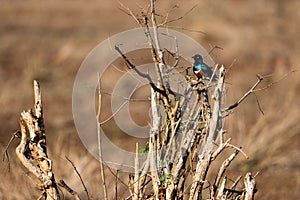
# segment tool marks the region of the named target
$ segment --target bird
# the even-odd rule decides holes
[[[210,80],[212,76],[213,76],[213,79],[211,80],[217,80],[217,77],[214,73],[214,77],[212,68],[208,66],[208,65],[203,62],[203,57],[201,55],[197,54],[192,57],[194,59],[193,70],[194,74],[196,75],[198,79],[202,78]]]
[[[213,75],[213,70],[207,65],[203,62],[203,58],[201,55],[197,54],[192,57],[194,59],[193,70],[194,74],[197,76],[198,80],[201,79],[201,78],[210,80],[212,76],[213,76],[212,80],[214,81],[217,80],[217,76],[215,74]],[[203,100],[205,105],[208,110],[208,113],[211,114],[211,108],[210,106],[207,88],[204,89],[200,91],[203,95]]]

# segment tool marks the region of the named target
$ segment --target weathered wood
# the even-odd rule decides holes
[[[40,186],[43,192],[42,196],[47,200],[60,199],[59,193],[52,169],[53,162],[48,158],[47,154],[46,141],[46,137],[44,127],[44,122],[41,92],[39,84],[37,81],[34,81],[34,98],[35,102],[34,106],[34,110],[30,109],[22,112],[20,117],[21,139],[20,143],[16,149],[16,154],[19,159],[24,166],[28,170],[39,180],[41,184]]]
[[[211,152],[212,151],[214,146],[215,146],[215,142],[219,134],[222,127],[222,126],[221,105],[222,101],[224,85],[225,77],[225,69],[223,65],[222,65],[220,69],[220,73],[218,82],[214,93],[212,117],[210,120],[209,125],[209,132],[205,143],[202,152],[202,156]]]
[[[245,191],[245,195],[244,200],[254,200],[254,196],[256,188],[256,183],[254,178],[250,172],[248,172],[245,177],[244,179]]]

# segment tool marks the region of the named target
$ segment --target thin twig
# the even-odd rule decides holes
[[[120,112],[119,111],[128,103],[127,101],[123,103],[115,112],[116,113],[114,113],[108,117],[108,118],[103,121],[102,121],[98,124],[102,125],[109,121],[110,120],[116,115]]]
[[[174,68],[178,66],[179,60],[179,54],[178,50],[179,50],[178,46],[178,42],[176,36],[171,36],[164,33],[161,34],[163,35],[174,38],[175,44],[175,53],[170,52],[168,49],[165,49],[166,51],[174,57],[175,57],[175,61],[173,65],[173,66],[170,67],[170,69],[168,69],[167,73],[171,72]]]
[[[124,101],[126,102],[123,102],[119,108],[110,116],[108,118],[101,122],[99,122],[99,125],[103,125],[104,124],[110,120],[116,115],[117,115],[122,108],[128,103],[128,101]],[[134,93],[138,87],[137,85],[133,90],[129,97],[129,100],[130,98]]]
[[[73,195],[75,200],[80,200],[80,198],[77,192],[75,191],[66,184],[64,180],[60,180],[58,183],[58,185],[62,187],[68,191],[71,195]]]
[[[150,101],[150,97],[148,98],[143,99],[141,98],[142,99],[136,98],[130,98],[120,95],[116,94],[112,94],[111,92],[106,91],[102,89],[101,92],[103,94],[109,95],[115,97],[119,97],[125,100],[132,102],[148,102]]]
[[[264,113],[259,102],[258,98],[256,93],[253,93],[256,99],[257,104],[259,109],[262,114],[263,116],[264,114]]]
[[[141,70],[138,70],[134,64],[128,59],[126,55],[124,55],[120,48],[116,45],[115,48],[115,50],[119,53],[126,63],[129,69],[132,69],[140,76],[147,79],[150,82],[148,83],[152,83],[153,82],[150,76],[148,75],[150,74],[146,74],[139,71]]]
[[[115,179],[119,179],[117,180],[127,188],[129,188],[127,184],[119,178],[117,174],[114,173],[110,167],[107,167],[107,168],[112,175],[113,175]]]
[[[164,26],[162,27],[173,29],[185,31],[192,33],[197,33],[205,35],[208,35],[206,32],[198,30],[188,29],[183,27],[169,26]]]
[[[265,76],[257,75],[258,80],[257,81],[248,92],[245,93],[238,101],[226,108],[221,111],[224,112],[231,110],[235,108],[241,103],[252,93],[254,93],[260,91],[265,90],[269,88],[275,84],[281,81],[287,77],[290,73],[296,72],[296,70],[292,70],[287,73],[279,79],[273,82],[272,82],[266,86],[261,88],[256,89],[259,84],[268,76]],[[259,107],[262,113],[263,113],[259,104],[258,105]]]
[[[240,152],[244,155],[247,160],[249,157],[241,148],[237,147],[236,146],[231,144],[227,144],[227,146],[235,149]]]
[[[138,23],[140,23],[140,22],[133,12],[130,10],[132,9],[130,9],[124,5],[124,4],[119,1],[118,2],[123,9],[124,7],[125,10],[118,8],[125,13],[130,16]],[[126,13],[125,9],[126,10],[128,11]]]
[[[231,110],[235,108],[247,98],[256,88],[261,82],[263,79],[263,77],[259,75],[257,75],[258,80],[257,81],[251,88],[248,92],[245,93],[238,101],[233,104],[222,110],[222,112],[225,112]]]
[[[101,132],[101,125],[100,120],[101,110],[102,102],[101,85],[101,76],[102,75],[98,74],[98,102],[97,119],[97,127],[98,145],[100,170],[102,180],[102,184],[104,195],[104,199],[106,200],[108,199],[107,194],[107,190],[105,178],[104,167],[102,157]]]
[[[227,159],[226,158],[222,164],[216,177],[213,185],[212,195],[211,196],[213,197],[217,190],[217,189],[219,186],[221,179],[223,176],[227,168],[236,156],[238,155],[239,151],[235,150],[234,153],[232,153]],[[225,188],[225,185],[224,186]]]
[[[206,87],[208,87],[212,84],[211,83],[216,75],[216,72],[218,68],[218,64],[216,64],[212,74],[210,78],[209,82]]]
[[[15,132],[10,135],[12,135],[11,138],[8,143],[3,152],[2,156],[2,160],[3,162],[5,161],[5,157],[7,158],[8,162],[8,170],[10,173],[10,162],[9,158],[8,149],[12,142],[15,138],[21,138],[21,132],[22,131],[19,130],[15,131]]]
[[[138,200],[140,197],[139,192],[140,194],[139,189],[140,182],[139,178],[140,180],[139,165],[139,156],[138,158],[139,152],[139,147],[138,143],[136,143],[135,156],[135,162],[134,169],[135,167],[134,177],[133,190],[134,194],[133,196],[133,200]]]
[[[223,48],[219,46],[215,45],[209,50],[209,51],[207,55],[203,57],[205,57],[209,55],[216,49],[224,50],[223,49]]]
[[[292,73],[297,72],[297,70],[293,70],[288,72],[287,73],[277,80],[273,82],[272,82],[266,86],[258,89],[253,90],[253,92],[256,92],[264,90],[269,88],[275,84],[281,81],[287,77]],[[266,77],[265,75],[264,78]]]
[[[168,21],[160,25],[164,25],[167,24],[181,20],[194,10],[199,4],[197,4],[195,5],[183,15],[179,17]]]
[[[76,167],[72,161],[66,156],[65,157],[71,164],[73,168],[79,177],[82,184],[84,188],[84,190],[86,194],[88,199],[90,200],[91,199],[88,192],[87,187],[86,187],[82,178]]]
[[[143,188],[148,184],[151,182],[151,178],[147,180],[139,189],[139,190],[143,190],[141,189]],[[131,199],[134,194],[133,193],[129,195],[129,196],[123,199],[127,200],[130,199],[130,197]]]
[[[176,6],[174,6],[170,9],[168,10],[164,16],[161,17],[165,19],[161,21],[164,21],[160,23],[161,25],[165,24],[168,20],[168,19],[170,12],[176,8],[178,8],[178,6],[174,5]]]
[[[242,178],[242,176],[239,176],[235,181],[230,188],[230,189],[234,190],[236,187],[238,183]]]
[[[235,58],[229,66],[226,71],[227,73],[231,70],[234,65],[234,63],[238,60]]]

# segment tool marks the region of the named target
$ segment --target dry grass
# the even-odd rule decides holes
[[[32,106],[32,79],[40,79],[42,88],[50,157],[54,159],[56,179],[63,179],[84,198],[83,189],[71,166],[64,158],[65,154],[75,163],[92,195],[97,199],[101,198],[99,166],[97,162],[89,155],[81,144],[73,124],[71,107],[72,87],[76,72],[84,58],[92,48],[112,34],[135,27],[131,19],[118,10],[116,2],[107,1],[60,1],[42,2],[30,0],[25,2],[21,1],[2,1],[0,9],[0,82],[1,86],[0,99],[1,110],[0,115],[1,124],[0,131],[1,153],[9,138],[9,133],[17,130],[19,114],[24,109]],[[199,41],[208,49],[210,44],[222,46],[224,51],[214,52],[215,61],[229,66],[234,59],[238,60],[229,73],[227,88],[227,102],[233,102],[249,89],[256,79],[255,74],[273,74],[269,82],[277,80],[290,70],[299,70],[300,39],[299,41],[300,28],[299,1],[291,0],[286,2],[284,11],[277,11],[276,0],[253,1],[201,1],[195,9],[181,21],[176,22],[171,26],[182,27],[186,29],[203,31],[207,34],[184,31],[189,35]],[[258,92],[257,96],[265,115],[259,112],[255,96],[251,96],[228,118],[226,127],[235,144],[240,144],[251,158],[248,160],[241,159],[232,169],[232,173],[249,170],[261,173],[257,176],[258,186],[257,199],[295,199],[299,196],[300,178],[300,149],[300,128],[299,124],[300,114],[299,104],[300,92],[300,72],[290,74],[287,78],[265,91]],[[15,141],[11,148],[11,173],[7,172],[7,163],[1,163],[0,192],[0,199],[32,199],[37,197],[39,193],[31,179],[15,159],[13,149],[16,145]],[[178,7],[169,16],[184,15],[197,1],[182,4]],[[160,12],[176,4],[172,2],[163,2],[159,8]],[[125,2],[135,10],[139,10],[134,1]],[[27,182],[26,187],[19,188],[22,182]],[[138,1],[139,5],[146,6],[142,1]],[[121,190],[126,190],[121,185]],[[111,181],[109,187],[113,186]]]

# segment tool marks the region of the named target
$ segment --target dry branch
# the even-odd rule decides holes
[[[176,38],[174,38],[176,49],[175,54],[161,47],[158,31],[159,26],[169,23],[167,14],[163,23],[158,26],[156,18],[158,15],[155,10],[155,0],[150,0],[150,10],[139,15],[135,15],[131,10],[120,3],[125,12],[133,18],[144,31],[156,70],[158,81],[154,83],[149,75],[141,73],[125,54],[124,55],[119,47],[115,47],[116,51],[121,55],[129,68],[134,70],[142,77],[147,78],[151,86],[151,111],[153,120],[151,126],[149,141],[149,152],[142,171],[140,173],[138,163],[136,160],[135,175],[130,178],[130,188],[131,195],[127,198],[138,199],[142,198],[159,199],[183,199],[188,186],[185,182],[190,175],[190,169],[193,169],[193,162],[194,155],[198,155],[196,166],[192,175],[192,181],[188,198],[192,200],[202,199],[202,191],[211,162],[226,148],[230,147],[235,150],[234,154],[224,161],[214,182],[212,193],[213,198],[225,198],[229,190],[225,187],[226,179],[220,185],[220,181],[224,175],[226,169],[230,163],[236,156],[240,152],[244,153],[241,149],[229,143],[230,139],[225,142],[223,140],[222,119],[223,121],[221,106],[222,101],[225,76],[225,68],[222,66],[219,71],[218,80],[216,84],[214,94],[208,94],[208,88],[212,86],[212,78],[207,85],[203,80],[194,80],[187,76],[190,87],[186,88],[185,94],[178,99],[170,89],[168,77],[169,73],[176,68],[179,62],[178,45]],[[174,64],[170,67],[165,64],[164,57],[164,52],[169,53],[175,60]],[[162,121],[157,109],[159,105],[164,106],[167,117],[167,122]],[[148,196],[145,192],[144,183],[149,175],[148,181],[152,182],[152,189]],[[187,108],[188,102],[193,94],[196,94],[197,100],[191,108]],[[229,107],[227,111],[239,105],[251,92],[234,105]],[[216,145],[216,139],[220,134],[220,145],[214,152],[213,150]],[[189,112],[187,119],[182,119],[182,112]],[[180,134],[181,139],[177,141],[174,137]],[[214,46],[208,55],[215,49],[220,47]],[[209,102],[209,95],[212,96],[212,103]],[[187,164],[190,156],[191,165]],[[217,69],[217,64],[214,70],[214,76]],[[150,173],[146,174],[148,169],[150,169]],[[152,29],[150,34],[150,23]],[[166,149],[161,153],[162,148]],[[164,164],[160,167],[160,162]],[[194,9],[193,7],[187,14]],[[178,18],[175,21],[182,19]]]
[[[98,102],[97,117],[97,133],[99,158],[100,170],[102,182],[102,186],[104,195],[104,199],[106,200],[108,199],[107,192],[106,182],[105,179],[104,166],[102,158],[102,153],[101,136],[101,124],[105,123],[107,121],[103,122],[100,122],[100,120],[102,101],[101,86],[100,73],[98,76]],[[88,193],[87,193],[88,197],[89,199],[89,197]],[[85,191],[87,192],[87,190]]]
[[[25,168],[31,172],[41,183],[40,185],[43,192],[42,196],[47,200],[60,199],[59,193],[52,169],[52,161],[48,158],[47,154],[46,143],[46,136],[44,128],[44,121],[41,94],[39,83],[36,81],[34,81],[34,100],[35,98],[34,110],[27,110],[22,112],[20,117],[21,139],[20,144],[17,146],[16,151],[17,156]]]
[[[233,154],[229,155],[231,156],[227,158],[222,164],[220,168],[216,178],[213,185],[211,196],[213,197],[215,194],[219,186],[219,184],[227,168],[236,156],[238,155],[239,151],[236,150]],[[217,197],[218,198],[221,189],[219,189],[219,191]],[[223,184],[221,184],[221,188],[223,187]],[[224,186],[225,188],[225,185]]]
[[[250,172],[248,172],[245,177],[244,179],[245,191],[245,195],[244,200],[252,200],[254,199],[254,195],[256,191],[256,183],[254,178]]]
[[[235,108],[241,104],[250,94],[260,91],[265,90],[269,88],[275,84],[286,78],[289,74],[294,72],[296,71],[290,71],[277,80],[273,82],[272,82],[265,86],[261,88],[257,88],[260,83],[268,76],[264,76],[257,74],[257,78],[258,78],[257,82],[250,88],[250,90],[245,93],[240,99],[231,105],[226,108],[222,110],[222,112],[226,112],[231,110]],[[263,114],[264,114],[260,106],[259,102],[256,96],[257,103],[259,108],[262,113]]]
[[[88,191],[86,185],[85,185],[83,180],[81,176],[74,163],[66,156],[66,158],[71,164],[76,173],[80,179],[81,182],[84,188],[84,190],[87,196],[88,200],[90,200],[91,199]]]
[[[215,90],[214,97],[214,105],[212,113],[212,117],[210,121],[209,128],[209,132],[202,152],[201,152],[203,157],[204,156],[212,151],[213,147],[218,135],[219,134],[222,127],[221,107],[223,93],[225,76],[225,70],[224,66],[221,66],[220,71],[220,73],[218,83]]]
[[[245,93],[238,101],[224,109],[224,110],[221,111],[224,112],[231,110],[235,108],[247,98],[250,94],[254,92],[257,87],[261,82],[263,79],[263,77],[259,75],[257,75],[258,80],[257,81],[248,92]]]
[[[68,191],[71,195],[73,195],[75,200],[80,200],[80,198],[77,192],[75,191],[66,184],[65,181],[61,180],[58,182],[58,185],[62,187]]]

